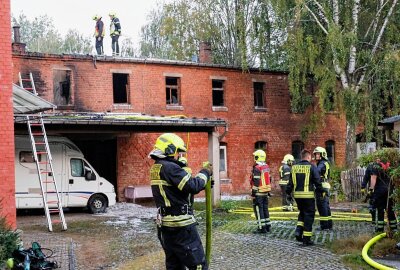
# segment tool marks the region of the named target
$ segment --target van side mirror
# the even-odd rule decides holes
[[[87,171],[85,174],[85,179],[89,181],[97,180],[96,179],[96,175],[91,171]]]

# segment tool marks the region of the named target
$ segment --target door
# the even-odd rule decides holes
[[[69,158],[68,183],[68,206],[73,207],[83,207],[87,205],[87,202],[92,194],[98,192],[98,176],[88,162],[82,158],[74,158]]]

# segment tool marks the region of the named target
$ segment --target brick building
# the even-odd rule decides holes
[[[306,142],[301,140],[301,130],[309,119],[309,113],[297,114],[291,112],[287,73],[255,69],[245,72],[236,67],[215,65],[203,62],[199,63],[161,60],[120,58],[65,55],[51,55],[32,53],[26,53],[22,50],[15,50],[12,57],[13,67],[13,82],[18,83],[18,73],[26,74],[32,71],[39,95],[58,106],[57,112],[79,112],[142,113],[148,115],[184,116],[192,118],[219,118],[227,121],[227,128],[221,127],[217,128],[220,145],[220,183],[222,193],[247,193],[249,189],[248,178],[253,160],[252,154],[256,148],[264,148],[267,153],[267,161],[270,165],[277,186],[279,164],[286,153],[293,153],[298,159],[301,149],[305,148],[312,149],[318,145],[327,147],[330,158],[338,165],[344,164],[345,138],[345,119],[333,113],[325,115],[325,125],[319,129],[319,133],[309,137]],[[159,133],[125,129],[119,129],[104,131],[94,127],[89,127],[84,130],[56,129],[50,124],[46,129],[51,133],[65,135],[75,142],[98,172],[113,183],[118,191],[118,199],[123,200],[123,191],[126,186],[132,185],[147,184],[149,167],[153,162],[146,157]],[[188,132],[181,128],[179,134],[188,144],[188,156],[189,164],[196,173],[200,163],[207,159],[207,133]],[[200,59],[210,59],[209,54],[202,58],[202,51]]]
[[[13,118],[12,95],[12,69],[10,20],[10,0],[5,0],[0,2],[0,34],[2,38],[0,40],[0,139],[0,173],[1,177],[0,186],[0,215],[5,216],[7,221],[11,226],[15,227],[16,223],[15,201],[14,194],[15,190],[14,179],[14,133]]]

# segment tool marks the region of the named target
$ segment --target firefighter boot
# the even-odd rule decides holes
[[[271,225],[266,225],[265,227],[265,231],[269,233],[270,231],[271,233]]]
[[[303,239],[303,246],[309,246],[314,245],[314,242],[312,241],[310,236],[304,236]]]
[[[295,232],[295,237],[297,241],[302,242],[303,242],[303,228],[299,226],[297,226]]]

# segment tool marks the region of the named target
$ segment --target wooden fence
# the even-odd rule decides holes
[[[361,193],[361,184],[365,173],[365,169],[363,168],[354,168],[356,169],[351,169],[346,171],[342,171],[341,174],[341,182],[344,194],[345,194],[346,198],[346,200],[353,202],[359,200],[360,200],[366,196]]]

